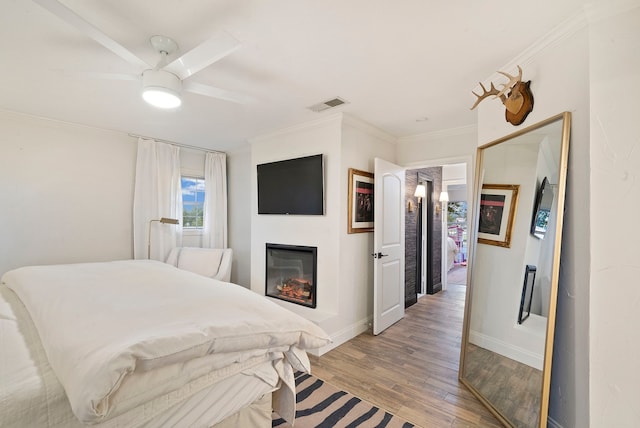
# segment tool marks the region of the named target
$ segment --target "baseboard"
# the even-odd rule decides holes
[[[427,294],[434,294],[440,292],[442,289],[442,283],[438,283],[433,285],[430,290],[427,290]]]
[[[469,334],[469,341],[473,344],[502,355],[537,369],[542,370],[543,364],[543,355],[539,355],[527,350],[503,341],[472,330]]]
[[[346,327],[335,333],[331,334],[332,343],[320,348],[308,351],[311,355],[320,356],[361,334],[369,329],[372,322],[372,317],[367,317],[367,318]]]

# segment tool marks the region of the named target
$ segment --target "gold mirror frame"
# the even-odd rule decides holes
[[[473,223],[470,239],[471,245],[469,259],[468,276],[459,372],[459,380],[507,427],[536,427],[543,428],[547,426],[553,345],[554,338],[562,232],[570,131],[571,113],[565,112],[482,146],[478,147],[475,177]],[[500,262],[487,256],[491,251],[479,252],[485,257],[478,261],[478,245],[484,245],[479,238],[480,199],[482,190],[487,149],[503,144],[504,148],[520,137],[519,142],[534,135],[548,125],[552,125],[557,122],[560,126],[559,132],[560,144],[557,161],[559,166],[557,173],[557,202],[553,212],[555,216],[555,226],[545,239],[553,238],[553,245],[547,244],[553,250],[549,275],[549,289],[548,314],[544,328],[544,317],[539,317],[540,332],[544,331],[545,335],[539,338],[544,341],[544,349],[542,353],[542,371],[534,369],[536,382],[540,378],[539,406],[527,409],[526,405],[532,397],[514,397],[500,381],[513,383],[513,377],[492,376],[485,385],[481,385],[475,369],[494,369],[495,366],[482,367],[479,358],[474,362],[469,353],[480,349],[484,354],[497,356],[498,360],[521,364],[492,351],[487,352],[483,347],[470,343],[474,288],[481,287],[482,278],[477,275],[484,273],[476,267],[476,263],[483,263],[485,268],[492,263]],[[529,412],[532,417],[538,409],[536,422],[524,423],[512,416],[513,410],[490,398],[486,384],[498,391],[492,396],[509,395],[507,400],[517,404],[519,417],[522,412]],[[520,231],[520,238],[515,238],[511,248],[503,247],[493,251],[518,251],[517,245],[522,245],[523,259],[527,257],[528,239],[536,239]],[[517,215],[532,221],[534,202],[521,196],[518,205]],[[513,326],[507,327],[511,329],[523,328],[518,321],[518,305],[504,309],[513,314]],[[485,284],[497,287],[494,283],[505,282],[507,287],[511,287],[511,277],[504,281],[495,280],[492,275]],[[513,278],[513,287],[522,288],[524,276]],[[477,301],[479,309],[473,312],[473,317],[478,317],[485,305],[486,301]],[[527,265],[525,259],[522,267],[523,276]],[[479,288],[477,292],[480,297],[483,290]],[[521,183],[508,183],[516,186]],[[540,170],[536,169],[536,176]]]

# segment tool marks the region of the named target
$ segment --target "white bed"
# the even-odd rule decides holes
[[[272,407],[291,420],[295,411],[295,389],[292,370],[310,370],[305,351],[329,343],[326,334],[316,326],[265,298],[241,287],[207,278],[159,262],[147,261],[120,261],[116,262],[29,267],[8,272],[1,278],[0,295],[0,427],[78,427],[90,424],[101,427],[212,426],[270,426]]]

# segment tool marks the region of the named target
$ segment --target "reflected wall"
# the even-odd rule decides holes
[[[539,427],[541,414],[546,426],[552,346],[547,346],[553,335],[559,264],[562,218],[568,149],[570,112],[551,118],[480,148],[476,173],[477,184],[475,206],[480,207],[480,189],[506,187],[517,189],[517,196],[508,204],[500,205],[499,199],[491,200],[501,212],[499,221],[503,223],[512,216],[509,245],[488,245],[486,237],[474,245],[467,301],[462,357],[461,379],[508,426]],[[548,182],[548,191],[555,195],[550,204],[547,232],[544,237],[530,232],[536,209],[536,198],[543,182]],[[535,272],[535,278],[528,276],[531,304],[525,319],[519,318],[522,304],[528,301],[523,294],[526,289],[527,270]],[[475,230],[477,236],[478,217]]]

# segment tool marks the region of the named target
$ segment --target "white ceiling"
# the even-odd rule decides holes
[[[470,90],[560,23],[580,12],[588,0],[541,0],[526,3],[509,0],[321,0],[215,0],[138,0],[134,1],[65,0],[61,2],[148,63],[155,64],[158,58],[148,41],[150,35],[161,34],[177,40],[183,54],[224,28],[243,43],[240,49],[189,78],[194,81],[253,96],[257,101],[245,106],[185,92],[181,108],[169,112],[146,105],[140,97],[140,82],[97,79],[87,73],[132,73],[137,71],[128,63],[30,0],[0,0],[2,11],[0,15],[0,108],[97,127],[134,133],[207,148],[230,150],[259,135],[343,110],[397,137],[471,125],[476,122],[476,112],[468,110],[475,100]],[[337,96],[351,103],[322,113],[311,112],[306,107]]]

